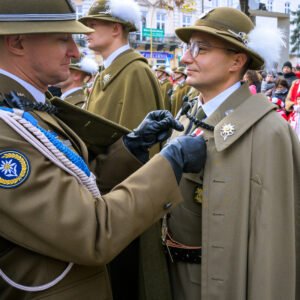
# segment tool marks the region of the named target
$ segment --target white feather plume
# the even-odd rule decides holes
[[[139,29],[141,20],[141,13],[139,5],[133,0],[110,0],[109,2],[110,12],[111,10],[111,15],[120,19],[126,22],[128,22],[134,24],[137,29]]]
[[[257,53],[264,59],[265,63],[265,69],[270,70],[274,68],[274,64],[280,60],[280,56],[282,48],[286,46],[284,34],[280,29],[268,26],[266,24],[257,26],[248,34],[248,42],[247,46],[251,49]]]
[[[81,70],[87,73],[94,74],[96,74],[98,71],[99,67],[95,60],[87,56],[86,56],[84,57],[83,57],[79,64]]]

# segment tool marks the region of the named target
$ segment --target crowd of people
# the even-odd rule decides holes
[[[137,2],[130,0],[95,0],[86,16],[76,21],[73,5],[67,0],[44,0],[42,9],[38,0],[0,0],[0,227],[0,299],[40,299],[67,300],[71,299],[158,300],[258,300],[300,299],[300,145],[299,140],[300,82],[289,61],[284,64],[280,73],[261,71],[276,62],[272,59],[280,54],[280,39],[273,41],[275,56],[267,57],[263,51],[268,35],[260,32],[265,30],[254,25],[250,18],[239,10],[227,7],[219,7],[202,14],[193,25],[176,29],[176,35],[185,45],[180,66],[173,69],[163,65],[151,68],[145,58],[129,46],[129,33],[137,30],[141,17]],[[89,48],[103,56],[103,65],[99,66],[80,53],[72,37],[74,33],[85,34]]]

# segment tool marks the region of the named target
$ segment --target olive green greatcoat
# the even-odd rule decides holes
[[[183,97],[188,94],[189,91],[191,87],[184,82],[185,83],[175,85],[173,93],[171,97],[171,111],[174,117],[175,116],[176,116],[182,105],[183,101]]]
[[[121,125],[130,129],[134,129],[144,118],[148,112],[155,110],[164,108],[162,96],[159,84],[155,76],[149,67],[146,59],[136,52],[131,49],[129,49],[117,57],[109,67],[97,75],[90,95],[88,99],[87,110],[93,113],[100,115]]]
[[[75,91],[67,96],[64,100],[65,101],[78,107],[83,108],[83,107],[86,102],[86,96],[84,92],[84,89],[79,89]]]
[[[164,104],[164,108],[170,111],[171,111],[171,100],[169,95],[168,93],[170,89],[171,91],[173,86],[172,83],[168,80],[170,79],[166,79],[162,81],[160,81],[161,89],[163,97]]]
[[[0,268],[15,281],[24,285],[35,286],[47,283],[61,274],[69,262],[74,262],[74,266],[66,277],[55,286],[45,291],[32,293],[20,291],[11,287],[0,278],[1,299],[49,299],[57,300],[80,299],[98,299],[102,300],[113,299],[105,265],[135,238],[161,217],[168,207],[167,202],[178,203],[181,199],[172,169],[169,164],[162,156],[158,155],[103,197],[94,198],[86,188],[78,183],[76,179],[50,161],[3,121],[1,120],[0,133],[0,151],[9,149],[22,152],[30,162],[30,174],[27,180],[18,187],[7,189],[0,188]],[[121,140],[109,147],[107,154],[98,158],[95,171],[99,175],[98,182],[108,190],[140,167],[140,163],[128,152]],[[32,114],[45,129],[54,130],[60,139],[71,141],[73,149],[82,155],[87,163],[87,148],[73,131],[57,118],[44,112],[34,111]],[[0,74],[0,89],[4,94],[12,90],[22,93],[33,101],[32,95],[10,78]]]
[[[173,209],[168,223],[174,239],[186,244],[196,246],[202,245],[202,264],[170,263],[174,295],[173,299],[187,300],[205,300],[218,299],[222,300],[261,299],[266,300],[299,299],[300,282],[299,278],[300,264],[300,184],[300,143],[288,123],[277,114],[272,104],[262,95],[251,95],[248,89],[249,85],[245,84],[235,92],[205,121],[216,128],[213,133],[204,129],[204,134],[207,139],[207,159],[204,171],[202,204],[194,199],[195,188],[201,183],[200,175],[185,174],[179,185],[185,201],[181,205]],[[224,126],[230,124],[234,126],[233,134],[224,139],[221,135],[224,130]],[[147,288],[151,282],[146,281],[147,299],[155,300],[155,291]],[[147,261],[148,265],[154,265],[157,260]],[[159,270],[159,265],[151,267]],[[225,112],[233,110],[228,116]],[[155,256],[151,250],[151,258]],[[147,274],[150,279],[152,274]]]

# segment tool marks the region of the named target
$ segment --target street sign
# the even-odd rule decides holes
[[[151,37],[151,30],[152,32],[152,38],[163,38],[164,36],[164,31],[163,29],[147,28],[143,27],[142,30],[142,36],[149,37]]]

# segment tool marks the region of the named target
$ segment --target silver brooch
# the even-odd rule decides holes
[[[105,76],[104,74],[103,80],[103,84],[105,84],[109,82],[111,78],[111,75],[110,74],[106,74]]]
[[[235,129],[234,125],[233,125],[229,123],[230,124],[224,124],[221,129],[220,135],[223,137],[224,141],[230,136],[234,135],[235,131]]]

